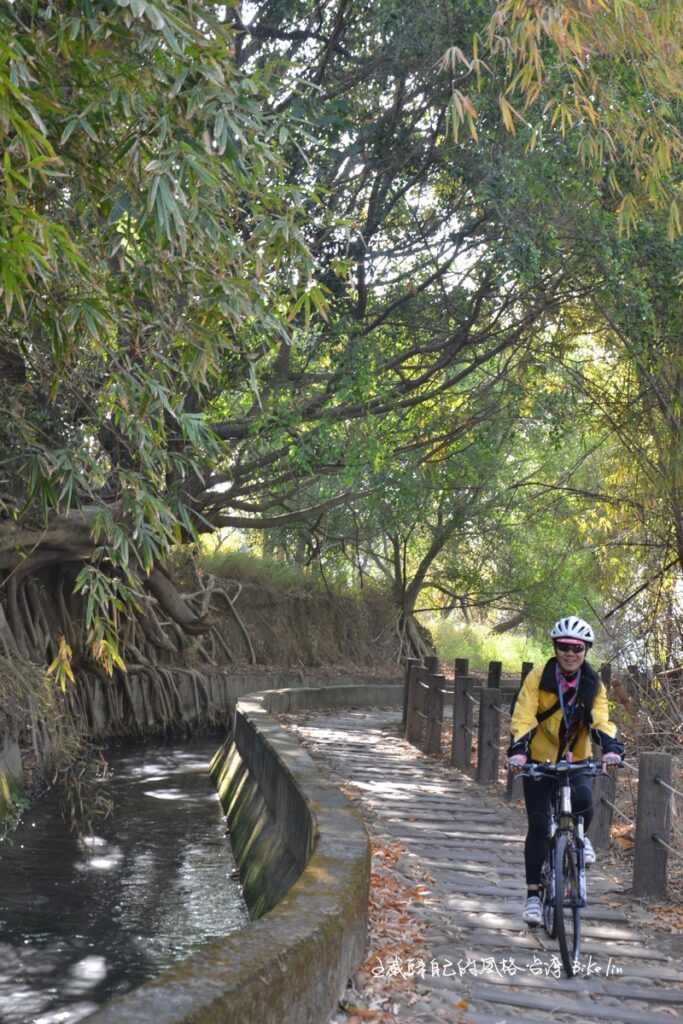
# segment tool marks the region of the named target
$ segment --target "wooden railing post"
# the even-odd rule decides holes
[[[411,671],[419,665],[419,660],[414,658],[407,658],[405,666],[404,688],[403,711],[401,729],[403,735],[405,735],[407,726],[408,710],[410,679]]]
[[[487,687],[481,689],[479,716],[478,741],[478,760],[476,778],[479,783],[487,784],[497,782],[498,778],[499,747],[500,741],[500,715],[499,711],[500,691],[496,688]]]
[[[419,678],[421,668],[419,662],[416,662],[410,669],[408,680],[408,695],[405,738],[409,743],[415,744],[420,734],[421,725],[419,714],[421,703],[421,690]]]
[[[660,781],[670,786],[672,761],[671,754],[658,752],[642,753],[639,760],[639,778],[634,857],[633,894],[637,896],[663,896],[666,890],[668,850],[658,840],[670,843],[671,814],[670,810],[671,796],[669,791]]]
[[[471,700],[472,680],[468,675],[469,665],[467,659],[458,659],[455,664],[453,710],[453,730],[451,756],[451,764],[462,769],[469,769],[471,765],[471,752],[472,748],[471,735],[473,716],[473,705]]]
[[[533,668],[535,664],[532,662],[523,662],[522,664],[520,678],[520,684],[523,683],[526,677]]]
[[[502,662],[498,661],[490,661],[488,667],[488,677],[487,686],[490,688],[500,688],[501,684],[502,668]]]
[[[426,694],[426,703],[425,708],[426,720],[424,724],[422,749],[425,754],[438,754],[441,750],[441,737],[443,720],[444,698],[443,690],[446,681],[444,676],[430,674],[428,681],[429,688]]]
[[[426,671],[431,674],[434,675],[438,674],[439,668],[439,660],[438,656],[427,656],[424,661]]]
[[[508,768],[507,773],[505,798],[509,800],[515,800],[520,798],[523,794],[523,779]],[[533,668],[533,662],[526,661],[522,663],[520,675],[520,687],[526,677]]]
[[[593,792],[593,816],[590,828],[590,838],[595,848],[605,848],[609,846],[613,814],[610,804],[614,804],[616,792],[616,778],[610,771],[595,777]]]
[[[595,778],[593,793],[593,816],[590,828],[590,838],[595,848],[605,848],[609,847],[613,817],[613,807],[616,796],[616,779],[613,773],[603,773]],[[606,687],[611,679],[611,664],[603,663],[600,667],[600,679]],[[602,749],[594,742],[593,747],[593,756],[598,760],[602,755]]]

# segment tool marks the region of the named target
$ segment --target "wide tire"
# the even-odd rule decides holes
[[[573,977],[575,972],[575,963],[579,960],[580,950],[580,904],[578,859],[574,841],[565,834],[560,834],[556,837],[555,854],[555,877],[554,922],[562,961],[567,977]]]

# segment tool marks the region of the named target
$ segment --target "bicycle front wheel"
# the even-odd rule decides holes
[[[554,880],[555,876],[553,864],[554,860],[554,847],[550,842],[546,851],[546,858],[542,867],[540,887],[539,894],[541,898],[544,928],[551,939],[555,939],[557,935],[555,923],[555,889]]]
[[[580,950],[580,905],[579,870],[576,846],[572,838],[565,834],[560,834],[556,837],[555,862],[554,926],[557,934],[561,957],[567,978],[575,975],[575,965],[579,958]]]

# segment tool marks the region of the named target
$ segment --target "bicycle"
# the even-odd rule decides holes
[[[570,778],[581,774],[595,776],[605,771],[601,762],[590,760],[574,763],[562,760],[554,764],[531,763],[520,769],[519,774],[537,781],[549,778],[555,782],[551,795],[549,828],[539,890],[543,915],[543,925],[549,937],[558,941],[563,966],[567,977],[573,978],[580,954],[580,912],[587,904],[587,897],[584,854],[583,816],[572,812]]]

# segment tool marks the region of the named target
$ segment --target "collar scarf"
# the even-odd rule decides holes
[[[563,696],[568,695],[567,703],[573,703],[576,697],[581,677],[581,669],[578,669],[573,679],[570,680],[565,677],[560,668],[558,662],[555,667],[555,677],[557,686],[558,694]]]
[[[570,724],[570,720],[572,716],[571,712],[575,703],[581,676],[581,669],[578,670],[573,680],[568,680],[562,673],[558,662],[555,671],[558,695],[562,712],[565,728],[568,729]]]

